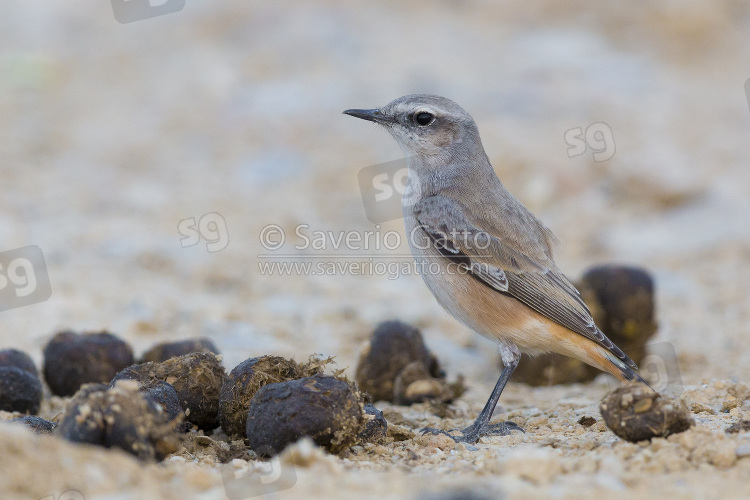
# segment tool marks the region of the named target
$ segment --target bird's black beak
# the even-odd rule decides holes
[[[378,109],[349,109],[344,111],[342,113],[362,119],[385,125],[393,123],[393,119],[385,115]]]

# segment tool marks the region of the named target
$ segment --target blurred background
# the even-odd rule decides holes
[[[26,349],[40,362],[42,346],[57,329],[110,330],[131,342],[138,354],[154,342],[208,335],[224,354],[227,369],[251,355],[277,354],[305,359],[312,352],[336,356],[340,367],[354,367],[360,346],[378,322],[395,317],[417,324],[451,376],[459,372],[488,385],[497,377],[495,348],[454,321],[438,306],[417,275],[263,276],[258,268],[267,253],[258,240],[265,226],[276,224],[287,233],[286,251],[317,262],[330,252],[293,250],[295,226],[307,223],[309,232],[404,231],[398,219],[377,226],[366,218],[357,179],[360,169],[402,157],[394,141],[382,129],[340,114],[343,109],[379,107],[406,93],[435,93],[454,99],[476,118],[487,153],[503,183],[562,239],[557,263],[573,279],[594,263],[619,262],[644,266],[656,276],[660,341],[675,345],[685,383],[698,383],[702,377],[750,377],[748,284],[750,280],[750,110],[744,82],[750,78],[750,10],[740,1],[603,4],[597,2],[381,1],[317,2],[188,0],[180,11],[124,24],[117,21],[110,1],[4,1],[0,34],[0,253],[36,244],[44,254],[52,292],[49,300],[0,312],[0,345]],[[205,226],[228,237],[220,251],[186,234],[207,214],[220,214]],[[596,158],[597,140],[607,149]]]

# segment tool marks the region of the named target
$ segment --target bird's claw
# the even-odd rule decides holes
[[[458,442],[468,443],[472,444],[477,442],[482,436],[501,436],[508,435],[513,431],[517,431],[526,432],[519,426],[511,421],[507,421],[493,424],[488,423],[481,426],[477,426],[473,424],[462,430],[458,429],[453,429],[449,431],[427,427],[421,430],[421,434],[424,435],[429,433],[434,435],[443,434]],[[458,435],[451,434],[458,432]]]

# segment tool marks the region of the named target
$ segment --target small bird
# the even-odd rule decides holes
[[[573,357],[624,380],[644,380],[637,374],[637,365],[598,328],[578,291],[555,264],[552,251],[557,239],[552,232],[506,189],[497,176],[482,146],[478,129],[472,117],[451,99],[433,95],[406,95],[378,109],[348,109],[344,114],[374,122],[386,128],[400,146],[408,161],[409,185],[418,187],[418,192],[402,205],[407,237],[412,252],[426,284],[441,305],[455,318],[478,333],[497,342],[504,368],[489,399],[476,420],[457,434],[429,428],[424,432],[445,433],[455,440],[472,443],[486,435],[506,435],[521,428],[513,422],[489,423],[498,400],[523,352],[532,355],[553,352]]]

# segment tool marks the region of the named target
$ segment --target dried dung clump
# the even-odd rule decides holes
[[[362,396],[353,385],[333,376],[317,375],[316,376],[267,385],[263,386],[254,396],[249,405],[246,433],[250,447],[261,455],[275,455],[304,436],[308,436],[319,446],[324,447],[332,453],[336,453],[356,443],[360,431],[364,423]]]
[[[268,384],[277,383],[312,376],[321,372],[326,365],[331,362],[333,358],[323,359],[312,357],[305,363],[300,364],[295,361],[276,356],[263,356],[245,360],[232,370],[222,385],[220,396],[219,411],[219,421],[222,428],[227,435],[245,437],[247,414],[250,402],[260,388]]]
[[[465,391],[461,379],[457,383],[448,384],[436,358],[426,347],[419,330],[405,323],[398,321],[387,321],[377,326],[367,344],[362,350],[356,371],[355,379],[361,390],[369,394],[374,401],[382,400],[394,402],[398,404],[410,404],[432,399],[447,402],[459,396]]]
[[[203,352],[207,353],[220,354],[219,350],[211,340],[207,338],[194,338],[173,342],[167,342],[154,345],[141,356],[140,363],[153,362],[159,363],[171,358],[180,356],[196,352]]]
[[[131,366],[117,374],[113,380],[112,385],[117,381],[125,379],[136,380],[144,387],[157,381],[163,381],[173,386],[178,396],[179,404],[184,410],[186,420],[205,430],[211,430],[218,426],[219,396],[226,374],[221,363],[221,357],[210,353],[193,353],[166,360],[160,364],[152,362]]]
[[[161,459],[177,450],[178,446],[174,423],[169,423],[162,409],[140,393],[136,381],[121,381],[113,388],[100,384],[85,385],[71,400],[66,407],[65,414],[56,432],[65,439],[74,442],[94,444],[106,447],[118,447],[135,455],[141,459]]]
[[[694,423],[689,411],[680,400],[670,400],[660,395],[644,384],[640,383],[627,383],[608,394],[600,404],[600,411],[608,428],[619,437],[627,441],[636,442],[657,437],[666,437],[672,434],[680,433],[690,428]]]

